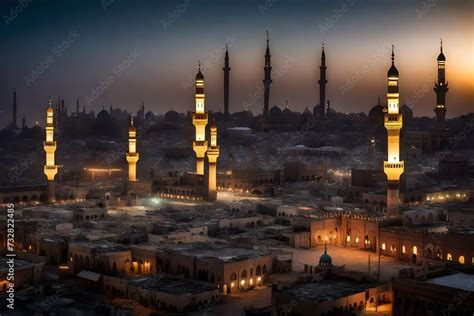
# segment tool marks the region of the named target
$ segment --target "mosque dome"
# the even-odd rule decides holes
[[[383,123],[384,113],[384,107],[380,104],[380,100],[379,98],[378,104],[373,107],[369,112],[369,120],[370,122],[375,124],[379,123]]]
[[[164,117],[165,121],[174,122],[178,121],[179,119],[179,113],[173,110],[167,111]]]
[[[275,105],[270,109],[269,114],[271,116],[273,116],[280,115],[282,112],[280,108],[277,106]]]
[[[325,244],[325,249],[323,255],[320,256],[319,266],[332,266],[332,257],[327,254],[327,249]]]

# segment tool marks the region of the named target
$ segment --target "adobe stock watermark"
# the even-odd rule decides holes
[[[297,57],[291,56],[287,56],[284,61],[278,68],[275,72],[272,72],[273,77],[272,78],[273,82],[278,82],[284,74],[286,74],[298,61]],[[263,95],[264,89],[263,83],[257,86],[254,92],[249,93],[247,100],[243,102],[243,106],[246,111],[251,111],[251,109],[256,103]]]
[[[102,10],[106,10],[110,7],[115,3],[115,0],[100,0],[102,8],[104,9]]]
[[[273,7],[278,0],[264,0],[263,4],[259,4],[258,7],[258,8],[260,15],[264,15],[266,12],[267,11]]]
[[[349,0],[344,3],[338,8],[333,10],[331,15],[325,17],[324,22],[319,24],[318,27],[322,35],[325,35],[335,24],[336,23],[356,4],[356,0]]]
[[[52,48],[51,54],[41,61],[39,63],[31,72],[28,76],[24,77],[25,82],[29,87],[43,74],[57,61],[57,58],[61,57],[65,52],[69,48],[80,38],[80,35],[76,30],[69,32],[68,37]]]
[[[416,14],[419,20],[420,19],[422,18],[427,14],[438,4],[439,0],[428,0],[424,1],[421,7],[416,9]]]
[[[378,49],[372,54],[371,54],[367,60],[367,62],[361,65],[357,68],[352,70],[352,74],[349,74],[346,78],[344,84],[339,87],[339,90],[342,96],[343,96],[348,92],[353,89],[358,82],[372,69],[384,58],[388,59],[388,54],[391,50],[392,44],[387,41],[385,41],[382,47]]]
[[[109,87],[129,69],[136,61],[140,54],[135,50],[130,52],[128,56],[119,64],[113,67],[112,72],[104,79],[99,81],[97,87],[92,89],[89,95],[85,97],[85,101],[87,106],[89,106],[103,94]]]
[[[202,72],[205,72],[213,67],[217,63],[221,60],[222,56],[224,56],[226,49],[226,44],[228,48],[233,46],[239,39],[234,35],[230,35],[226,37],[225,43],[217,47],[210,52],[209,57],[205,60],[201,62],[201,68]],[[182,82],[182,85],[185,91],[186,91],[190,88],[194,87],[195,77],[192,73],[188,73],[186,80]]]
[[[29,6],[33,0],[18,0],[16,6],[12,7],[9,11],[9,15],[3,15],[4,22],[7,26],[8,25],[16,19],[19,15],[23,13],[25,9],[29,7]]]
[[[185,0],[180,4],[176,5],[174,10],[169,12],[168,13],[166,18],[161,20],[161,24],[164,30],[166,30],[170,28],[187,10],[191,5],[191,1],[189,0]]]

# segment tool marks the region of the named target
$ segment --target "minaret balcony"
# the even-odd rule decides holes
[[[385,161],[384,164],[384,172],[387,176],[387,180],[392,181],[396,181],[400,179],[401,174],[403,174],[404,170],[404,163],[403,161],[395,162],[391,162]]]
[[[208,114],[206,113],[193,113],[192,117],[193,121],[193,125],[203,124],[207,124],[208,122]]]
[[[132,163],[136,163],[139,159],[139,153],[128,153],[127,152],[126,157],[127,162]]]

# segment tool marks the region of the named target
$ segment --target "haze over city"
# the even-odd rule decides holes
[[[262,65],[265,46],[265,30],[270,34],[273,69],[284,71],[284,77],[273,81],[271,103],[284,107],[287,100],[292,111],[302,111],[317,104],[317,76],[321,42],[325,43],[329,73],[328,94],[334,108],[343,112],[367,112],[384,92],[383,78],[391,45],[395,45],[399,69],[404,73],[400,85],[402,102],[412,107],[415,115],[432,117],[432,84],[436,76],[435,60],[440,39],[444,39],[445,53],[449,61],[449,82],[457,89],[448,95],[450,106],[448,118],[468,111],[474,97],[473,34],[472,23],[473,1],[396,1],[298,1],[290,3],[279,1],[241,1],[229,11],[228,1],[171,1],[155,3],[147,1],[105,1],[33,1],[16,15],[11,12],[17,1],[2,1],[0,8],[5,21],[0,27],[0,33],[4,43],[0,56],[4,65],[0,78],[1,112],[8,114],[13,89],[17,89],[20,115],[26,114],[27,124],[39,121],[48,95],[61,96],[72,110],[77,98],[90,110],[97,112],[112,105],[134,110],[144,101],[149,110],[160,114],[172,109],[182,112],[192,110],[192,98],[189,93],[198,60],[202,62],[207,81],[208,109],[216,111],[222,106],[222,58],[227,42],[231,59],[231,82],[230,107],[233,112],[245,110],[252,103],[260,104],[264,94],[257,92],[262,83]],[[130,58],[132,52],[137,53],[133,62],[120,73],[103,93],[92,93],[114,72],[113,68]],[[256,106],[249,108],[256,114],[261,112]],[[2,126],[8,122],[2,114]]]

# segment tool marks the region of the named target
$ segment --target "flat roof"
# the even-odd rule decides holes
[[[318,282],[294,285],[278,291],[282,293],[300,300],[311,302],[322,302],[329,301],[350,295],[362,292],[369,288],[375,287],[375,284],[355,282],[348,280],[323,280]]]
[[[257,250],[242,248],[235,248],[227,246],[219,246],[209,243],[193,243],[191,244],[179,245],[168,247],[167,246],[166,250],[189,256],[197,257],[203,259],[207,258],[211,258],[216,259],[223,262],[227,262],[245,260],[251,258],[256,258],[267,254]]]
[[[168,275],[159,275],[157,276],[144,278],[136,280],[130,281],[130,284],[134,286],[158,291],[173,295],[180,295],[192,294],[190,295],[216,290],[217,288],[214,284],[190,279],[181,278],[176,276]]]
[[[430,283],[444,286],[458,289],[467,291],[474,292],[474,275],[470,274],[462,273],[463,272],[444,276],[431,279],[426,282]]]

